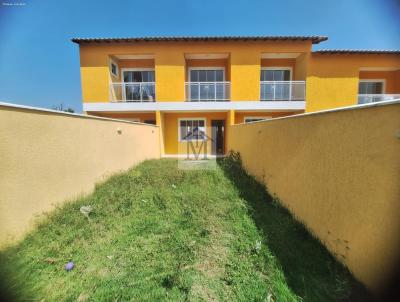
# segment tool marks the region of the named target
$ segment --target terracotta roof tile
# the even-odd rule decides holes
[[[371,50],[365,49],[366,50],[356,49],[327,49],[325,50],[321,50],[315,51],[312,53],[323,54],[396,54],[396,55],[400,54],[400,50],[375,50],[369,49]]]
[[[156,41],[268,41],[287,40],[294,41],[298,40],[302,41],[311,40],[313,44],[317,44],[328,39],[327,37],[323,36],[175,36],[165,37],[159,36],[161,37],[132,37],[110,38],[74,38],[70,40],[75,43],[79,44],[88,43],[118,43]]]

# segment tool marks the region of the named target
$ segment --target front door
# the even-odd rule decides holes
[[[223,120],[212,120],[212,154],[215,155],[223,155],[224,153],[224,143],[225,125],[225,121]]]

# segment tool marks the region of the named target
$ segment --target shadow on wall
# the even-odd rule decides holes
[[[227,159],[218,162],[226,175],[238,189],[240,195],[245,201],[257,227],[263,233],[266,243],[284,272],[287,283],[294,293],[306,301],[373,301],[370,294],[363,285],[356,281],[345,267],[334,259],[323,245],[307,231],[303,225],[295,220],[287,210],[280,206],[276,199],[269,195],[265,187],[243,169],[239,153],[231,153]]]

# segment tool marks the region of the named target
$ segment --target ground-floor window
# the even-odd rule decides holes
[[[140,119],[138,118],[122,118],[120,119],[125,120],[133,122],[140,122]]]
[[[179,141],[203,140],[207,139],[206,138],[205,121],[205,119],[180,119],[179,122]]]
[[[270,119],[272,118],[268,116],[269,117],[263,117],[259,116],[261,117],[246,117],[244,118],[244,122],[247,123],[258,121]]]

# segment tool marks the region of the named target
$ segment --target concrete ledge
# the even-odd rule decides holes
[[[148,102],[102,103],[84,103],[83,106],[84,111],[91,112],[112,112],[135,111],[147,112],[148,111],[175,111],[173,112],[182,111],[226,111],[230,110],[247,111],[282,111],[305,110],[305,101],[228,101],[226,102]]]
[[[99,117],[95,116],[76,113],[65,112],[51,109],[36,107],[21,105],[3,102],[0,102],[0,109],[4,108],[10,110],[17,109],[30,111],[33,113],[51,113],[51,114],[67,116],[79,118],[91,119],[108,121],[123,122],[121,123],[135,124],[146,125],[152,127],[158,127],[158,126],[150,124],[143,123],[124,120],[111,118]]]

